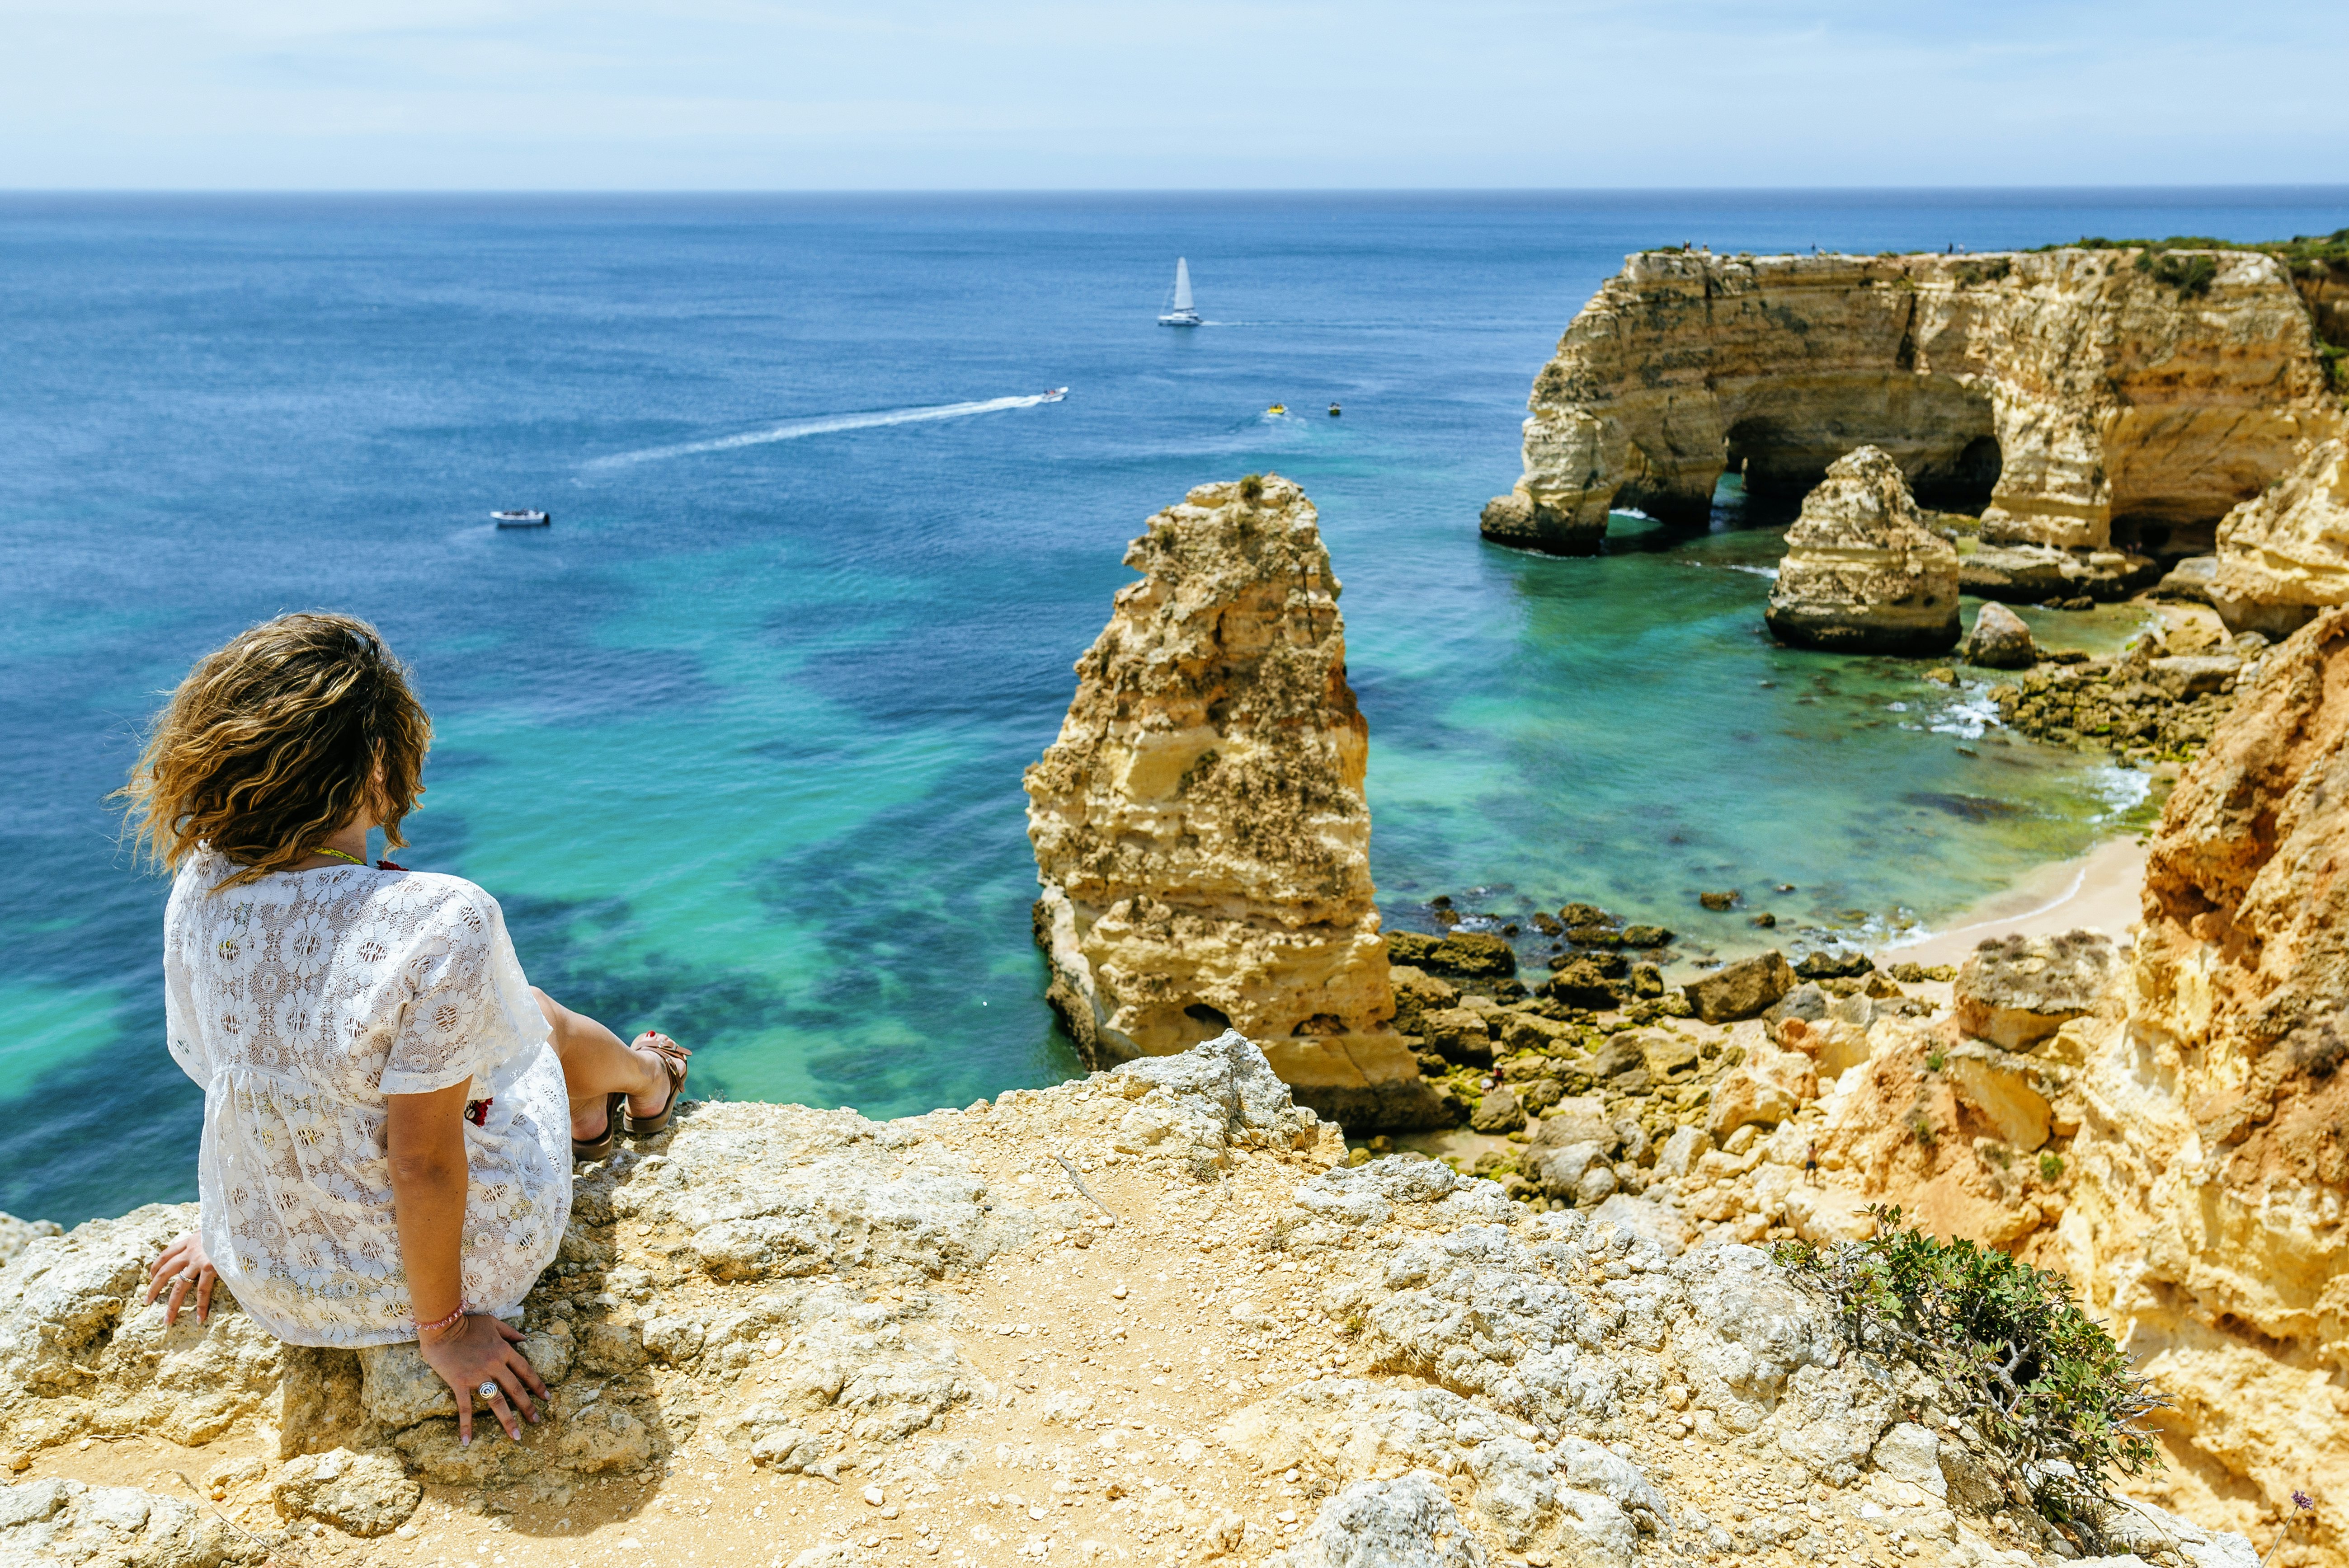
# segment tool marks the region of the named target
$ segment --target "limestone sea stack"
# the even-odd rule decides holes
[[[1367,857],[1371,821],[1363,791],[1368,728],[1347,683],[1340,592],[1311,504],[1296,484],[1268,476],[1201,487],[1153,519],[1123,559],[1144,576],[1118,593],[1108,625],[1076,665],[1079,686],[1058,739],[1025,776],[1040,886],[1034,927],[1052,971],[1049,995],[1090,1067],[1181,1051],[1231,1026],[1257,1043],[1301,1102],[1353,1128],[1433,1125],[1442,1114],[1404,1039],[1392,1028],[1394,1001]]]
[[[1764,617],[1774,635],[1789,645],[1841,652],[1925,656],[1946,653],[1959,637],[1959,557],[1952,543],[1927,529],[1899,464],[1879,447],[1863,446],[1837,459],[1806,500],[1789,534]]]
[[[1982,506],[1984,542],[2108,553],[2116,520],[2146,544],[2194,536],[2302,461],[2301,445],[2333,418],[2312,315],[2282,262],[2262,253],[2206,252],[2210,274],[2190,291],[2137,251],[2066,249],[2043,253],[1957,256],[1632,254],[1577,316],[1534,384],[1524,429],[1524,476],[1484,512],[1487,538],[1564,554],[1595,552],[1611,506],[1635,506],[1669,522],[1704,523],[1721,475],[1742,472],[1750,494],[1799,496],[1859,440],[1888,451],[1930,505]]]

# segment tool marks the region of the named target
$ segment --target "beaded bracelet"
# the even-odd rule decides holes
[[[415,1326],[419,1336],[450,1326],[467,1315],[467,1309],[461,1302],[459,1307],[442,1318],[430,1323],[419,1323]]]

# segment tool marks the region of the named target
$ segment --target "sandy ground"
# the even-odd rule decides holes
[[[2088,927],[2121,942],[2140,923],[2140,899],[2147,852],[2145,843],[2133,837],[2106,841],[2084,857],[2043,867],[2011,888],[1963,912],[1948,927],[1917,942],[1883,948],[1876,955],[1880,963],[1957,964],[1983,940],[2013,934],[2044,935]]]

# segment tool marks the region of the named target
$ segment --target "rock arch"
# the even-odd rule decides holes
[[[1524,428],[1524,477],[1485,510],[1483,532],[1498,542],[1569,554],[1597,550],[1610,507],[1635,506],[1670,522],[1702,522],[1721,473],[1740,463],[1759,492],[1800,496],[1845,452],[1867,443],[1889,453],[1921,496],[1980,500],[1990,542],[2105,550],[2115,517],[2212,522],[2289,469],[2312,418],[2323,418],[2325,375],[2306,307],[2272,256],[2220,252],[2209,291],[2190,299],[2119,251],[2063,251],[1989,256],[1721,256],[1671,252],[1632,255],[1577,316],[1536,382]]]

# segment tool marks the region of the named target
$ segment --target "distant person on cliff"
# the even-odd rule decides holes
[[[369,829],[401,846],[400,822],[417,805],[431,726],[398,664],[372,626],[347,616],[305,613],[258,624],[199,661],[162,711],[124,794],[135,839],[175,877],[163,923],[169,1051],[206,1095],[199,1164],[200,1228],[171,1243],[152,1270],[147,1301],[168,1290],[167,1323],[191,1300],[205,1321],[216,1276],[259,1325],[293,1345],[360,1346],[411,1340],[456,1395],[461,1441],[470,1442],[476,1398],[514,1439],[546,1391],[507,1322],[560,1244],[570,1208],[572,1159],[605,1155],[621,1127],[639,1135],[663,1129],[686,1076],[686,1050],[650,1030],[631,1044],[527,985],[495,899],[462,879],[365,861]]]

